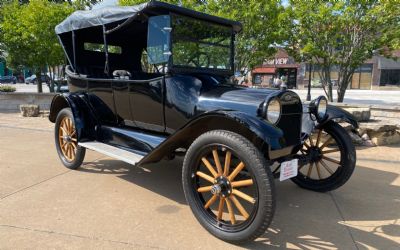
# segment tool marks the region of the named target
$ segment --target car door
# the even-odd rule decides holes
[[[164,98],[164,77],[159,77],[147,80],[130,81],[129,88],[129,94],[130,106],[134,122],[138,128],[159,132],[164,132],[165,128],[163,108]]]

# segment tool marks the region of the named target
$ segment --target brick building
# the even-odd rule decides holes
[[[265,60],[264,64],[254,68],[251,72],[253,85],[263,86],[267,87],[273,82],[273,78],[280,77],[284,74],[287,78],[287,84],[289,88],[303,88],[307,87],[309,80],[310,65],[305,63],[297,62],[291,57],[287,53],[284,49],[279,49],[274,58]],[[368,60],[357,69],[352,78],[349,88],[352,89],[375,89],[400,88],[400,60],[389,59],[381,56],[375,56]],[[311,65],[311,78],[312,86],[316,87],[320,86],[319,74],[318,73],[319,69],[317,65]],[[338,76],[338,72],[336,68],[333,68],[331,74],[331,78],[334,84],[337,82]],[[400,50],[393,52],[393,57],[400,57]]]

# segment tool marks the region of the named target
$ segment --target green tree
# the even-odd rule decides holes
[[[276,51],[275,47],[270,45],[282,43],[282,33],[280,27],[281,21],[280,21],[283,8],[280,0],[263,1],[255,0],[250,0],[246,1],[240,0],[210,0],[206,1],[200,0],[170,0],[166,2],[174,4],[179,4],[185,7],[218,16],[234,20],[239,21],[243,24],[243,29],[236,38],[235,67],[236,71],[244,71],[244,73],[256,66],[262,64],[265,58],[273,55]],[[140,0],[119,0],[120,5],[133,5],[141,3],[146,1]]]
[[[1,25],[3,41],[8,54],[7,59],[10,64],[15,65],[24,65],[32,68],[37,76],[38,82],[38,92],[42,92],[41,74],[46,68],[56,66],[64,63],[64,54],[54,31],[55,26],[68,16],[74,10],[72,6],[66,3],[56,3],[43,0],[32,0],[27,4],[20,5],[17,0],[3,7],[3,21]],[[52,82],[51,89],[54,89],[54,83]]]
[[[320,77],[325,91],[330,101],[333,101],[331,69],[336,66],[339,72],[337,93],[339,102],[343,102],[346,90],[356,69],[373,56],[376,51],[382,48],[381,53],[389,53],[399,40],[400,14],[400,6],[397,1],[390,1],[368,0],[363,1],[355,0],[331,0],[303,1],[291,0],[285,12],[286,25],[284,30],[287,34],[288,40],[286,47],[290,54],[299,60],[303,59],[318,65],[320,69]]]

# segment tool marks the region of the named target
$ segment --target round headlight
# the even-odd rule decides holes
[[[279,121],[281,114],[281,105],[278,99],[277,98],[273,98],[275,99],[270,100],[268,104],[266,112],[266,116],[267,120],[273,124],[279,123],[277,122]]]
[[[321,120],[325,118],[327,110],[327,100],[325,97],[320,99],[317,107],[317,114],[319,119]]]

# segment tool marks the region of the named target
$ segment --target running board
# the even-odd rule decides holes
[[[128,163],[134,165],[141,160],[144,156],[139,154],[135,153],[113,146],[99,142],[95,141],[90,141],[92,142],[79,142],[78,145],[86,148],[100,153],[108,156]]]

